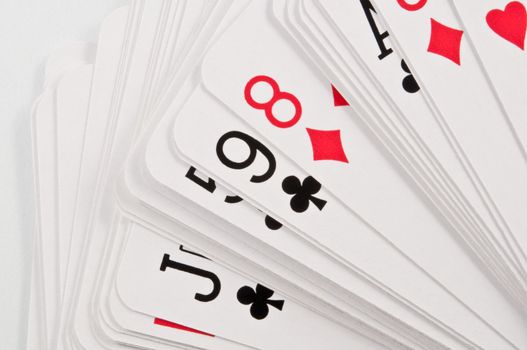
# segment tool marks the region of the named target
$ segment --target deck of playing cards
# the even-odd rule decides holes
[[[28,350],[103,349],[263,349],[267,350],[376,349],[446,350],[451,349],[527,350],[527,105],[526,0],[132,0],[103,19],[96,44],[76,43],[52,53],[45,66],[45,84],[31,111],[36,207],[35,241],[28,332]]]

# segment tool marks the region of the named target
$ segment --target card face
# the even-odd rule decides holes
[[[467,37],[471,40],[485,71],[488,75],[493,86],[514,129],[518,140],[522,145],[525,153],[527,138],[527,122],[524,117],[527,111],[522,92],[523,84],[527,77],[527,70],[525,62],[525,40],[527,21],[527,13],[524,1],[498,0],[488,1],[484,3],[477,1],[458,1],[453,2],[466,31]]]
[[[503,231],[509,242],[518,241],[520,254],[515,257],[525,266],[523,250],[525,246],[524,235],[517,234],[526,230],[525,218],[517,209],[526,206],[527,188],[521,179],[527,175],[527,163],[515,160],[524,158],[505,115],[478,63],[478,58],[471,49],[460,22],[450,6],[443,6],[434,2],[420,1],[419,6],[411,7],[404,1],[396,3],[375,1],[376,5],[418,81],[433,101],[442,117],[445,119],[463,150],[464,154],[477,174],[477,181],[483,192],[487,192],[513,234]],[[490,164],[489,158],[497,161]]]
[[[293,301],[286,300],[279,294],[265,286],[237,275],[214,263],[206,257],[180,245],[175,244],[157,236],[143,227],[134,224],[120,265],[116,287],[118,292],[124,303],[137,311],[155,314],[199,330],[259,348],[287,347],[301,344],[303,348],[318,349],[325,344],[336,346],[365,346],[369,349],[380,347],[358,335],[300,306]]]

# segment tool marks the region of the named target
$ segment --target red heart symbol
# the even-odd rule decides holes
[[[527,13],[523,4],[517,1],[512,1],[506,6],[504,11],[497,9],[489,11],[486,17],[487,23],[492,30],[500,36],[523,50],[527,26]]]

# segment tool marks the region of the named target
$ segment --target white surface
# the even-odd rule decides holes
[[[46,58],[54,49],[75,41],[96,41],[98,27],[102,19],[113,9],[127,2],[124,0],[0,0],[0,170],[0,336],[0,349],[24,349],[26,329],[33,220],[33,196],[30,127],[30,109],[32,102],[41,90],[44,63]]]

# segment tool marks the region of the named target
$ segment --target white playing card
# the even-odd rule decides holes
[[[480,61],[489,77],[494,89],[502,103],[510,122],[514,128],[518,142],[522,144],[524,155],[527,148],[527,122],[524,117],[527,111],[524,101],[523,86],[527,76],[525,61],[523,56],[527,21],[527,12],[523,1],[500,0],[488,1],[484,3],[476,1],[457,1],[452,1],[466,30],[467,38],[471,41]]]
[[[394,36],[395,42],[404,54],[410,67],[425,91],[433,101],[438,113],[444,118],[460,145],[468,162],[477,174],[478,180],[477,184],[483,194],[490,197],[510,231],[504,231],[506,240],[513,247],[518,241],[515,258],[521,262],[523,270],[525,261],[523,236],[517,233],[525,231],[524,217],[518,209],[525,206],[527,188],[521,179],[525,177],[527,169],[527,162],[519,161],[523,156],[504,113],[492,92],[475,55],[464,36],[461,26],[451,7],[421,1],[415,8],[407,6],[407,2],[401,0],[400,4],[381,2],[375,2],[380,13]],[[518,302],[522,303],[523,298],[519,297]]]

